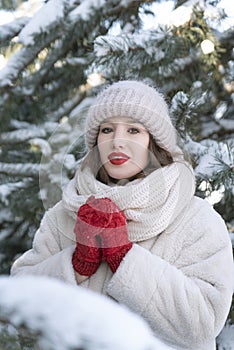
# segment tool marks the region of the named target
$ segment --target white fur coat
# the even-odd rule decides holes
[[[99,197],[106,196],[116,201],[126,214],[129,224],[129,236],[134,244],[121,263],[115,274],[112,274],[106,263],[102,263],[96,273],[81,284],[82,286],[107,295],[130,308],[146,319],[157,336],[177,349],[198,350],[214,350],[216,337],[224,325],[231,304],[234,282],[234,274],[231,242],[223,220],[206,201],[194,196],[192,182],[182,165],[177,168],[170,166],[155,172],[146,180],[136,181],[120,188],[106,186],[98,182],[88,173],[84,174],[79,170],[64,192],[63,200],[47,211],[35,236],[32,249],[23,254],[14,264],[11,272],[13,276],[29,274],[55,277],[76,285],[71,259],[75,246],[75,237],[73,231],[77,210],[91,193]],[[145,201],[144,186],[148,186],[148,195]],[[125,189],[129,193],[125,196],[120,194]],[[143,205],[139,214],[139,205]],[[168,208],[164,212],[163,207]]]

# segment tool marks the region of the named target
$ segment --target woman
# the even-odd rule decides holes
[[[224,325],[230,307],[233,290],[233,260],[231,243],[223,220],[206,201],[194,196],[194,175],[177,144],[176,133],[169,116],[167,105],[161,95],[153,88],[141,82],[133,81],[121,81],[110,86],[100,93],[95,102],[90,108],[87,119],[85,139],[88,152],[74,178],[64,191],[62,200],[45,214],[40,227],[35,236],[32,249],[27,252],[15,262],[12,268],[12,275],[30,274],[51,276],[105,294],[135,311],[148,321],[156,336],[178,349],[201,350],[215,349],[215,339]]]

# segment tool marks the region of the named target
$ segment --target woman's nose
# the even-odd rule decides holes
[[[112,141],[113,147],[117,148],[121,148],[125,146],[126,142],[126,136],[124,135],[124,131],[120,128],[116,128],[115,132],[113,133],[113,137]]]

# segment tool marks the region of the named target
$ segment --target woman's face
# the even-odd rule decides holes
[[[148,149],[150,137],[148,132],[142,124],[137,122],[130,118],[114,117],[115,118],[110,118],[104,121],[100,126],[97,142],[99,152],[102,163],[109,176],[115,179],[125,179],[130,178],[144,169],[149,164],[149,153]]]

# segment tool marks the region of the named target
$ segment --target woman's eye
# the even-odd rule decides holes
[[[109,127],[103,127],[102,129],[101,127],[101,132],[105,134],[107,134],[113,131],[113,129]]]
[[[130,134],[136,134],[140,132],[141,131],[137,128],[129,128],[128,131]]]

